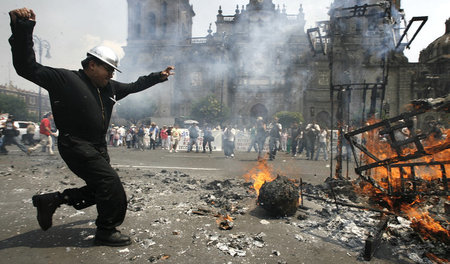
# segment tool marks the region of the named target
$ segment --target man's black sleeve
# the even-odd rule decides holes
[[[111,83],[114,87],[115,92],[117,99],[118,100],[119,100],[132,93],[136,93],[144,90],[158,83],[166,81],[167,79],[163,79],[160,72],[155,72],[145,76],[143,76],[139,77],[137,81],[132,83],[122,83],[114,81],[111,81]]]
[[[12,36],[8,39],[11,46],[13,65],[19,75],[28,80],[48,90],[56,85],[51,85],[51,83],[56,81],[58,74],[56,70],[50,67],[46,67],[36,62],[35,53],[33,47],[33,30],[36,23],[37,22],[26,19],[17,18],[16,22],[11,24]]]

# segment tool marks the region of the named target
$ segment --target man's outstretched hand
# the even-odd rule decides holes
[[[175,69],[175,67],[173,66],[168,66],[165,70],[161,71],[160,75],[163,80],[166,80],[169,76],[174,75],[174,72],[171,71]]]
[[[21,9],[16,9],[9,12],[10,17],[11,21],[14,24],[16,22],[17,18],[28,19],[34,21],[36,20],[36,16],[33,10],[32,9],[24,8],[19,8]]]

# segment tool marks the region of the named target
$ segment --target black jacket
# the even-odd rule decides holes
[[[74,71],[65,69],[60,69],[44,66],[36,62],[35,55],[33,48],[33,28],[37,22],[18,18],[15,24],[11,24],[12,34],[9,40],[12,50],[13,60],[13,64],[16,70],[19,75],[42,87],[48,91],[55,122],[56,126],[62,135],[69,134],[91,142],[102,143],[105,141],[105,137],[110,120],[113,107],[116,100],[119,100],[131,93],[135,93],[146,89],[153,85],[163,81],[161,77],[160,73],[152,73],[147,76],[141,76],[136,82],[127,84],[111,80],[107,86],[103,88],[96,88],[90,80],[83,70]]]

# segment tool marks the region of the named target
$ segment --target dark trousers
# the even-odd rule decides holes
[[[155,149],[157,144],[156,140],[155,140],[151,138],[150,141],[150,145],[149,149]]]
[[[297,153],[297,147],[298,141],[299,140],[296,139],[292,140],[291,145],[291,151],[292,155],[296,155]]]
[[[251,142],[247,150],[249,153],[253,147],[257,153],[258,151],[258,147],[256,137],[252,137]]]
[[[263,157],[262,154],[264,148],[265,140],[266,142],[266,137],[257,137],[256,140],[256,142],[258,146],[258,158],[262,158]]]
[[[315,148],[315,144],[316,138],[306,138],[307,157],[307,159],[308,159],[312,160],[314,157]]]
[[[270,159],[274,159],[276,155],[279,145],[279,138],[274,137],[270,137],[269,140],[269,157]]]
[[[234,156],[234,141],[232,141],[224,140],[224,153],[226,157],[228,157],[232,155],[233,154]]]
[[[86,182],[86,186],[80,188],[66,189],[62,194],[68,205],[72,206],[77,210],[86,208],[95,204],[97,207],[98,216],[96,222],[97,227],[101,229],[111,229],[121,225],[125,217],[127,206],[127,201],[125,192],[119,177],[115,170],[111,166],[109,156],[107,152],[106,143],[102,144],[95,144],[72,136],[64,135],[59,137],[58,146],[60,154],[68,166],[75,174]]]
[[[210,152],[212,151],[212,147],[211,140],[207,140],[203,139],[202,148],[203,146],[203,152],[206,152],[206,146],[208,143],[208,145]]]
[[[22,144],[18,142],[17,141],[15,137],[11,135],[6,135],[3,137],[3,141],[0,147],[0,152],[3,153],[8,153],[8,152],[5,147],[7,145],[13,144],[19,147],[19,149],[26,153],[27,153],[27,148]]]
[[[301,154],[306,147],[306,143],[304,142],[307,141],[303,138],[302,138],[298,140],[298,144],[297,151],[296,153]]]

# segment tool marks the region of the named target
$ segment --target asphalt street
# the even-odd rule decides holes
[[[85,183],[71,173],[56,151],[55,157],[37,152],[28,157],[15,146],[8,146],[9,154],[0,156],[0,211],[0,263],[336,263],[340,264],[358,263],[359,250],[353,251],[327,238],[326,234],[321,237],[311,231],[304,233],[297,225],[297,217],[273,219],[268,218],[256,208],[254,196],[247,194],[242,183],[244,174],[257,164],[257,153],[237,152],[234,159],[226,159],[222,152],[204,153],[186,152],[170,153],[166,150],[140,150],[110,147],[111,163],[121,177],[132,205],[121,228],[124,233],[132,235],[135,243],[125,248],[93,247],[96,211],[94,206],[81,211],[62,205],[53,216],[54,226],[47,231],[40,230],[36,220],[36,211],[31,202],[31,197],[38,193],[46,193],[81,186]],[[245,213],[235,215],[235,228],[230,231],[219,231],[216,225],[216,218],[212,215],[196,215],[191,212],[205,205],[204,199],[213,199],[212,191],[203,189],[209,182],[230,180],[237,185],[227,190],[239,196],[238,205]],[[275,173],[292,178],[301,178],[305,183],[320,184],[330,175],[329,161],[309,161],[303,156],[293,157],[281,151],[274,161],[269,161]],[[243,245],[246,257],[237,257],[223,252],[222,240]],[[389,257],[382,256],[372,263],[397,263]],[[262,243],[253,239],[264,236]],[[254,242],[248,244],[249,239]]]

